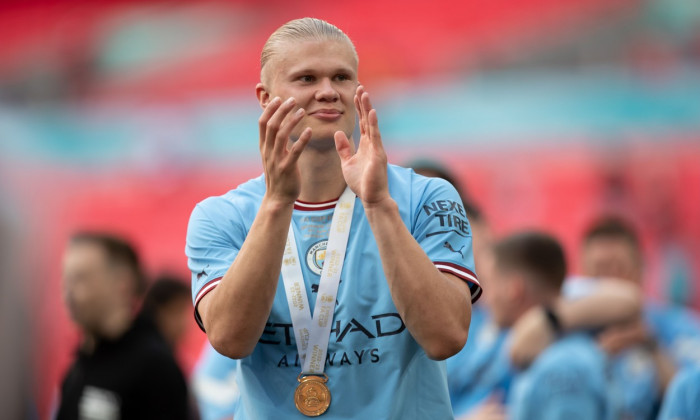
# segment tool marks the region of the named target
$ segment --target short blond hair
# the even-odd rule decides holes
[[[261,68],[261,79],[264,83],[264,71],[265,67],[277,52],[279,45],[286,42],[292,41],[313,40],[322,41],[331,40],[348,42],[352,48],[356,61],[358,61],[357,53],[354,45],[348,36],[336,26],[317,18],[306,17],[287,22],[271,34],[263,47],[260,60]]]

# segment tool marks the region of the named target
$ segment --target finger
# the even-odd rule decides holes
[[[376,110],[372,109],[369,113],[368,119],[369,123],[369,137],[373,145],[379,149],[383,149],[383,144],[381,140],[381,136],[378,125],[378,120]]]
[[[341,131],[337,131],[334,136],[335,144],[337,152],[342,162],[346,161],[352,157],[352,148],[350,142],[345,133]]]
[[[360,99],[361,104],[367,115],[367,129],[368,133],[371,137],[378,134],[378,121],[376,117],[376,112],[372,106],[369,94],[370,93],[364,92]],[[371,117],[372,111],[374,111],[374,118]]]
[[[270,118],[279,107],[281,103],[281,99],[278,97],[274,97],[265,107],[259,119],[259,144],[261,151],[265,141],[266,134],[267,128],[267,124]]]
[[[364,92],[361,98],[361,101],[365,110],[368,110],[367,121],[367,129],[369,137],[373,145],[379,149],[383,151],[383,145],[381,139],[381,135],[379,130],[377,114],[375,109],[374,109],[369,96],[370,93]]]
[[[362,101],[362,97],[365,91],[363,86],[358,86],[356,96],[358,112],[360,116],[361,134],[368,134],[368,130],[367,115],[368,110],[364,106]]]
[[[302,133],[299,138],[292,146],[289,153],[288,164],[295,164],[298,160],[299,157],[311,139],[312,131],[311,127],[306,127]]]
[[[289,141],[292,130],[297,126],[305,114],[305,111],[302,107],[293,113],[289,113],[284,120],[277,134],[277,139],[275,143],[275,154],[280,157],[286,149],[286,147]]]
[[[356,112],[358,116],[358,123],[361,137],[365,135],[365,129],[364,120],[362,115],[360,106],[359,97],[356,95],[354,98],[354,102],[356,110]]]
[[[295,101],[293,97],[289,97],[285,102],[283,102],[269,119],[266,124],[266,142],[272,143],[268,148],[268,151],[276,149],[277,141],[277,134],[284,119],[287,115],[294,107]],[[284,146],[286,146],[286,139],[284,142]]]

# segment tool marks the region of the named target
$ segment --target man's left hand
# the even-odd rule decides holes
[[[347,184],[362,201],[365,208],[379,205],[391,198],[389,194],[387,176],[387,157],[381,141],[376,110],[372,107],[369,97],[363,86],[358,86],[354,100],[359,119],[360,132],[361,136],[356,154],[353,145],[344,132],[340,131],[335,133],[335,140],[336,148],[341,160],[343,175]]]

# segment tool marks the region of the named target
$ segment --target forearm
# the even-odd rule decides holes
[[[282,260],[294,203],[283,203],[265,198],[247,236],[234,262],[228,270],[217,287],[199,302],[198,307],[208,338],[217,351],[232,358],[242,358],[251,353],[263,331],[273,303],[280,273]]]
[[[552,308],[559,320],[561,329],[565,332],[605,327],[630,321],[638,317],[642,308],[642,300],[641,293],[636,286],[620,282],[619,280],[600,280],[591,294],[574,300],[560,297],[552,304]],[[550,344],[556,339],[556,333],[549,324],[543,308],[537,307],[532,309],[522,317],[511,330],[511,361],[518,366],[527,366]]]
[[[390,198],[378,205],[364,208],[378,247],[383,268],[394,304],[412,335],[430,358],[437,359],[444,359],[458,352],[466,343],[471,315],[471,302],[468,285],[454,276],[442,274],[428,257],[401,220],[397,204]]]
[[[635,319],[640,315],[642,308],[642,301],[641,292],[638,287],[618,280],[599,280],[592,294],[572,300],[562,298],[555,304],[556,310],[564,330],[568,331],[593,328],[600,328],[615,324],[623,323]]]

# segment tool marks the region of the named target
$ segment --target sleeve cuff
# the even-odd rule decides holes
[[[205,295],[211,291],[221,282],[222,278],[220,277],[210,281],[203,286],[197,294],[195,298],[194,305],[194,316],[195,320],[202,331],[206,333],[202,320],[198,312],[197,306],[199,302]]]
[[[455,275],[468,283],[471,294],[471,300],[473,304],[482,296],[482,288],[475,273],[464,267],[453,263],[447,262],[434,261],[433,263],[439,271]]]

